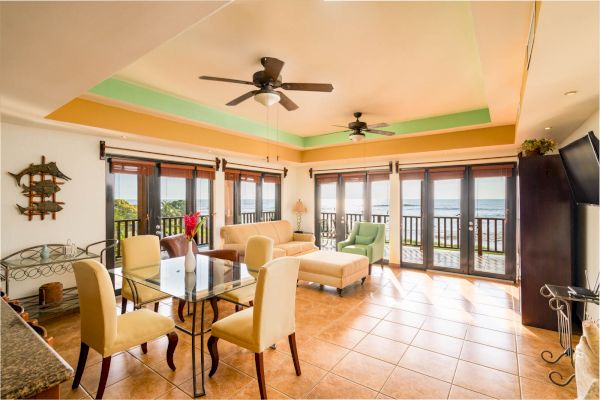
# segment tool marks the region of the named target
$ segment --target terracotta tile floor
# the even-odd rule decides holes
[[[266,349],[265,372],[269,398],[418,398],[422,399],[469,398],[576,398],[575,381],[563,389],[548,382],[547,374],[552,366],[541,360],[539,352],[546,348],[559,353],[557,333],[521,326],[518,310],[518,288],[498,282],[443,274],[374,266],[372,275],[363,286],[357,284],[345,290],[343,298],[338,297],[334,289],[302,282],[297,290],[297,341],[303,375],[295,376],[287,340],[279,341],[276,350]],[[177,371],[171,371],[165,363],[166,339],[162,338],[149,343],[149,353],[144,355],[138,346],[114,357],[104,398],[189,398],[191,387],[191,341],[185,334],[179,333],[180,340],[175,356]],[[252,353],[220,340],[221,365],[213,378],[207,378],[207,398],[259,398]],[[72,314],[46,323],[49,332],[55,339],[55,349],[75,368],[79,350],[79,315]],[[61,386],[64,398],[87,398],[95,393],[99,375],[99,355],[91,351],[80,389],[72,391],[68,382]],[[166,299],[161,303],[159,313],[175,316],[176,303]],[[233,313],[233,306],[221,301],[220,309],[223,316]],[[557,368],[564,374],[570,373],[569,360],[561,360]],[[208,306],[206,320],[213,319]]]

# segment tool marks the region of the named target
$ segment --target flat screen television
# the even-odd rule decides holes
[[[567,145],[559,150],[560,155],[564,166],[575,202],[579,204],[586,204],[599,205],[599,171],[600,167],[599,156],[599,141],[590,130],[587,135]]]

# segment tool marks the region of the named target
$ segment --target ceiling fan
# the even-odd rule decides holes
[[[345,128],[350,131],[349,137],[353,142],[357,142],[362,141],[365,137],[365,132],[389,136],[395,135],[395,133],[393,132],[375,129],[374,128],[386,127],[389,124],[385,123],[371,124],[369,125],[364,122],[358,119],[362,116],[362,112],[356,112],[353,114],[356,120],[351,122],[346,126],[342,126],[336,125],[334,126]]]
[[[268,108],[275,103],[278,102],[289,111],[295,110],[299,107],[282,92],[274,90],[277,89],[327,92],[331,92],[333,88],[332,84],[309,83],[283,83],[281,77],[280,73],[285,63],[277,58],[267,57],[262,57],[260,61],[265,70],[258,71],[253,74],[252,81],[248,81],[208,76],[200,76],[199,79],[251,85],[256,86],[260,90],[253,90],[242,95],[227,103],[228,106],[234,106],[251,97]]]

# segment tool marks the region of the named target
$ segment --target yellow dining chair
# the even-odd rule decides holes
[[[153,265],[159,265],[161,261],[160,252],[160,244],[158,236],[152,235],[139,235],[127,238],[122,241],[122,267],[124,271],[141,267],[145,267]],[[143,285],[136,285],[136,289],[138,300],[134,305],[134,309],[140,309],[144,304],[154,303],[154,311],[158,311],[159,301],[170,297],[163,293]],[[121,297],[122,295],[121,313],[125,314],[128,300],[133,302],[134,298],[129,283],[123,278]]]
[[[73,263],[79,298],[81,322],[81,347],[75,377],[71,389],[76,389],[79,385],[86,363],[88,352],[90,347],[100,353],[103,358],[99,383],[96,398],[101,400],[106,385],[112,355],[137,345],[144,344],[163,335],[168,336],[167,363],[171,369],[175,370],[173,355],[178,342],[178,338],[173,320],[147,309],[141,309],[122,315],[117,315],[116,304],[113,287],[108,273],[104,266],[95,260],[86,260]],[[147,346],[142,346],[143,351],[147,352]]]
[[[261,398],[266,400],[266,390],[264,372],[263,351],[274,343],[288,335],[289,342],[296,374],[300,376],[301,372],[295,338],[295,312],[296,282],[298,277],[299,259],[290,257],[283,257],[270,262],[259,270],[253,307],[242,310],[214,323],[208,343],[208,347],[212,360],[212,365],[208,376],[212,377],[217,371],[219,360],[217,342],[222,339],[254,352],[256,369]]]
[[[272,257],[274,242],[271,238],[265,236],[257,235],[249,238],[246,245],[244,261],[250,273],[255,277],[258,275],[258,271],[262,266],[271,261]],[[224,300],[235,304],[237,312],[243,307],[252,307],[254,298],[256,285],[252,284],[241,288],[230,291],[211,299],[211,304],[213,311],[213,323],[218,320],[218,310],[217,299]]]

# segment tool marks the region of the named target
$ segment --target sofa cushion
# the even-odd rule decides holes
[[[359,244],[354,244],[356,245],[351,245],[343,247],[343,252],[346,253],[350,253],[360,255],[367,255],[367,245]]]
[[[286,251],[278,247],[274,247],[273,250],[273,259],[286,256]]]
[[[272,223],[277,233],[278,237],[276,244],[289,242],[293,240],[293,229],[290,223],[286,220],[282,220],[280,221],[276,221]]]
[[[374,239],[374,236],[368,236],[360,235],[356,235],[355,239],[355,243],[361,245],[367,245],[373,243]]]
[[[276,246],[278,248],[284,250],[287,256],[292,256],[309,251],[315,248],[315,245],[311,242],[293,241],[285,243],[281,243]]]

